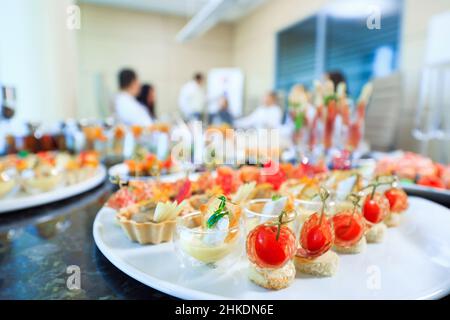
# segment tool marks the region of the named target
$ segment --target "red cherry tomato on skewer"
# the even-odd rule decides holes
[[[389,202],[385,196],[381,194],[377,193],[372,197],[369,194],[364,201],[362,213],[364,217],[369,223],[374,224],[380,223],[389,213]]]
[[[281,267],[295,255],[295,236],[291,229],[285,225],[278,226],[276,225],[260,225],[253,229],[248,236],[246,245],[248,258],[251,262],[262,268],[277,268]]]
[[[330,221],[324,214],[321,221],[321,216],[319,213],[315,213],[310,216],[303,226],[300,235],[300,247],[297,251],[296,255],[307,258],[312,258],[317,257],[323,254],[328,251],[331,247],[333,243],[334,239],[334,234],[332,226]]]
[[[351,211],[345,211],[335,214],[332,219],[334,230],[335,238],[334,243],[341,247],[350,247],[359,242],[364,234],[365,226],[364,220],[360,214],[356,212],[354,213]]]
[[[405,210],[408,208],[408,204],[407,195],[402,189],[392,188],[387,190],[384,194],[387,199],[388,199],[390,206],[390,210],[393,212],[400,212]]]

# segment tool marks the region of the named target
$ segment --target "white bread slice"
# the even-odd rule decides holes
[[[360,241],[353,245],[354,246],[348,247],[334,246],[333,249],[335,252],[343,254],[355,254],[359,253],[364,252],[367,246],[367,242],[365,237],[363,236],[360,240]]]
[[[403,217],[404,216],[400,213],[391,213],[385,218],[384,222],[387,226],[388,227],[396,227],[400,225]]]
[[[375,225],[373,225],[368,231],[367,229],[365,236],[368,244],[369,243],[379,243],[383,241],[386,233],[387,233],[387,226],[383,223],[379,223]]]
[[[249,267],[248,274],[249,279],[256,284],[267,289],[275,290],[279,290],[288,287],[292,283],[295,278],[296,271],[294,265],[292,261],[288,261],[282,268],[275,269],[267,268],[261,268],[251,263]]]
[[[297,256],[293,259],[297,270],[302,273],[316,276],[325,277],[329,277],[334,275],[337,271],[339,263],[339,258],[337,254],[333,251],[329,251],[324,254],[314,259],[307,259]]]

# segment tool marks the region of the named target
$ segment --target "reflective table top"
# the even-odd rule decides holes
[[[56,203],[32,209],[19,211],[0,215],[0,299],[162,299],[171,297],[145,286],[126,275],[112,265],[96,247],[92,234],[92,225],[97,213],[112,192],[114,187],[107,182],[102,185],[81,195]],[[78,274],[80,280],[73,278]]]

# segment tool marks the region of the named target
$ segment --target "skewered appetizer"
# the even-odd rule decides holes
[[[343,210],[336,213],[332,218],[335,238],[334,239],[334,251],[341,253],[348,253],[352,254],[359,253],[365,250],[366,246],[366,238],[364,237],[365,229],[365,221],[359,209],[360,196],[356,194],[352,194],[350,197],[353,203],[353,209],[349,210]]]
[[[249,265],[248,276],[251,281],[262,287],[273,290],[278,290],[288,287],[294,280],[296,271],[292,259],[294,256],[296,248],[296,241],[294,232],[286,224],[291,221],[286,220],[286,212],[282,210],[276,222],[270,221],[262,224],[254,228],[247,236],[246,247],[247,256],[250,262]]]
[[[178,204],[175,202],[156,202],[153,200],[150,200],[129,206],[118,213],[116,217],[120,225],[130,240],[142,244],[159,244],[159,243],[171,241],[174,233],[176,222],[176,218],[180,213],[185,203]]]
[[[177,219],[175,244],[182,260],[183,267],[189,265],[193,266],[206,265],[215,267],[219,264],[226,264],[225,258],[232,255],[234,259],[228,259],[228,262],[234,262],[240,255],[240,240],[242,236],[241,225],[241,209],[227,200],[226,196],[222,195],[217,198],[213,198],[201,211],[195,211],[187,214]]]
[[[371,189],[369,194],[364,198],[362,212],[365,219],[367,228],[366,235],[366,239],[368,243],[377,243],[382,242],[385,236],[387,228],[383,221],[389,214],[389,210],[390,206],[388,200],[383,193],[376,192],[377,188],[382,185],[391,184],[392,181],[387,182],[383,182],[380,177],[376,177],[375,181],[374,181],[365,188]]]
[[[295,265],[297,270],[302,273],[318,276],[332,276],[336,273],[339,263],[339,259],[336,253],[330,250],[334,241],[334,232],[331,219],[326,216],[326,202],[329,197],[329,192],[322,187],[320,191],[320,196],[322,203],[321,211],[313,214],[304,222],[300,232],[299,246],[294,259]]]
[[[384,192],[385,197],[389,200],[390,212],[388,216],[385,218],[384,223],[389,227],[395,227],[399,225],[403,216],[402,213],[407,210],[408,206],[408,197],[404,190],[398,187],[393,184],[393,186]]]

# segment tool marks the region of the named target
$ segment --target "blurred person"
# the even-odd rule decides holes
[[[202,73],[196,73],[193,78],[193,79],[186,83],[181,89],[179,99],[179,107],[182,114],[185,120],[193,120],[191,119],[201,120],[206,104],[206,94],[204,88],[204,77]]]
[[[245,117],[235,120],[235,126],[239,128],[254,128],[258,129],[262,128],[269,129],[279,128],[281,124],[283,113],[278,103],[277,93],[272,91],[266,94],[262,105],[255,109],[252,113]]]
[[[333,83],[334,87],[335,91],[339,83],[346,83],[346,79],[344,75],[341,71],[335,70],[337,71],[330,71],[325,74],[325,80],[329,80]]]
[[[152,119],[145,106],[138,102],[136,98],[141,90],[141,86],[138,78],[135,72],[130,69],[124,69],[119,72],[118,77],[120,92],[116,95],[114,103],[116,115],[118,122],[128,125],[139,125],[144,126],[152,124]]]
[[[232,115],[229,110],[229,103],[227,98],[225,94],[223,96],[219,98],[219,102],[218,103],[219,107],[219,111],[211,116],[212,117],[212,121],[210,121],[214,124],[225,123],[231,126],[233,126],[233,122],[234,120]]]
[[[137,99],[141,104],[145,106],[150,116],[154,119],[156,118],[155,109],[155,91],[154,87],[150,84],[144,84],[141,86],[141,90],[137,98]]]

